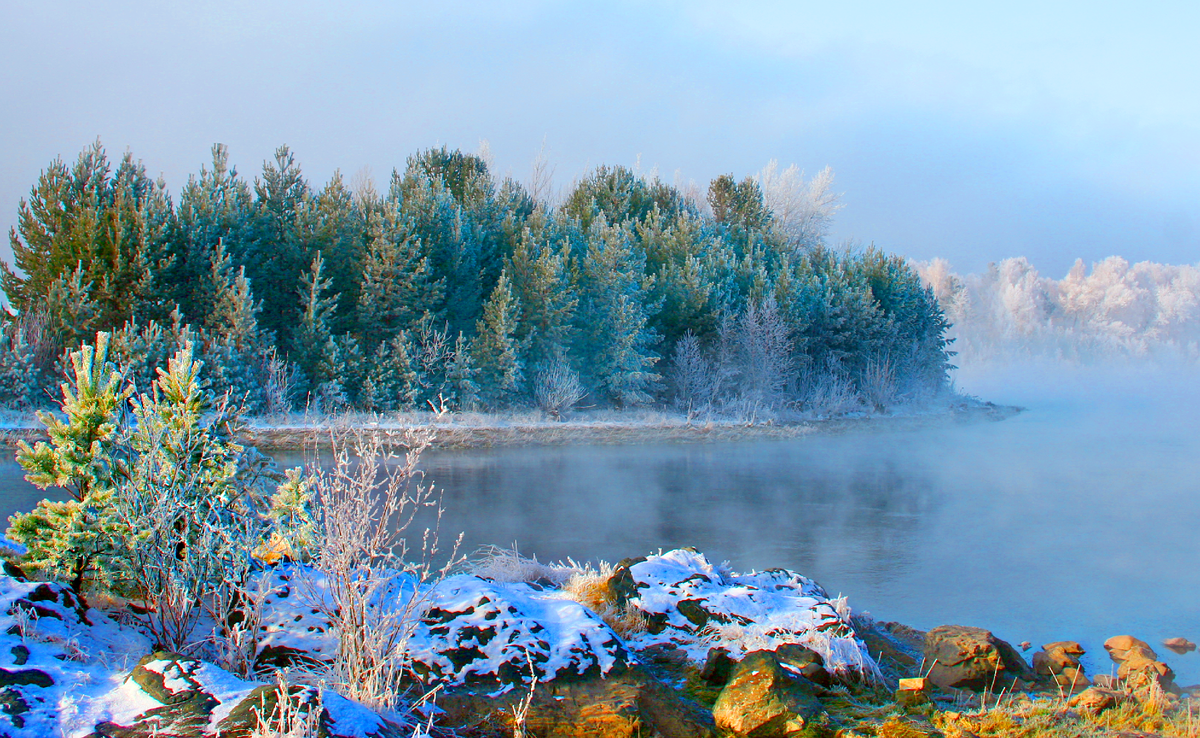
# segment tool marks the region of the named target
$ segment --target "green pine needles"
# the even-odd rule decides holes
[[[203,362],[195,357],[190,342],[173,355],[146,392],[139,393],[109,358],[110,336],[100,332],[95,341],[70,354],[71,369],[62,385],[61,414],[39,413],[49,439],[31,446],[21,442],[17,457],[32,484],[66,489],[72,498],[64,502],[42,501],[32,513],[13,515],[7,537],[28,548],[22,564],[49,577],[67,580],[77,590],[113,591],[148,603],[147,625],[160,646],[179,650],[186,644],[204,608],[229,600],[228,589],[244,584],[252,567],[252,552],[268,541],[285,537],[291,540],[308,528],[306,486],[296,470],[282,476],[267,458],[235,441],[241,409],[227,394],[216,396],[201,377]]]

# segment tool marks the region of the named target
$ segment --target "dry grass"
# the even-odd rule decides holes
[[[990,709],[960,712],[955,710],[934,713],[931,718],[935,726],[948,736],[973,734],[982,738],[1033,738],[1039,736],[1054,738],[1077,738],[1144,732],[1170,738],[1195,738],[1200,735],[1200,702],[1192,698],[1140,702],[1130,699],[1096,715],[1069,709],[1061,698],[1050,696],[1033,697],[1019,694],[1001,700]]]

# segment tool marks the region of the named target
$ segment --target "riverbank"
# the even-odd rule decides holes
[[[197,646],[176,654],[158,649],[141,623],[146,614],[104,597],[91,607],[63,584],[29,581],[9,562],[0,575],[0,732],[13,738],[178,736],[182,738],[402,738],[434,735],[485,738],[531,735],[553,738],[660,736],[664,738],[759,738],[773,735],[820,738],[892,738],[1193,736],[1200,687],[1175,687],[1168,667],[1147,643],[1125,635],[1104,643],[1116,675],[1083,673],[1078,642],[1060,641],[1044,645],[1031,659],[984,629],[945,625],[925,632],[861,615],[809,578],[783,568],[739,574],[693,550],[675,550],[604,565],[544,564],[495,548],[475,556],[457,575],[422,585],[403,573],[378,571],[418,605],[390,599],[384,610],[401,618],[372,620],[367,632],[395,627],[405,643],[395,685],[346,683],[337,612],[327,605],[327,575],[304,564],[282,562],[257,569],[249,586],[261,596],[236,611],[260,626],[231,662],[227,631],[208,621],[197,623]],[[369,637],[358,642],[363,655],[376,655]]]
[[[385,439],[402,440],[405,433],[416,428],[433,433],[432,449],[461,449],[522,446],[601,445],[632,445],[666,443],[705,443],[791,439],[814,435],[836,435],[879,430],[906,431],[939,426],[1005,420],[1023,409],[968,399],[945,406],[907,408],[884,414],[855,413],[832,417],[809,417],[781,414],[766,418],[697,418],[678,413],[650,411],[606,411],[577,413],[567,420],[557,420],[536,411],[521,414],[445,413],[400,413],[386,416],[356,413],[334,416],[296,415],[248,418],[240,440],[264,450],[307,448],[329,445],[336,439],[363,433],[379,434]],[[20,439],[29,442],[46,439],[44,427],[32,413],[12,414],[1,420],[0,444],[13,448]]]

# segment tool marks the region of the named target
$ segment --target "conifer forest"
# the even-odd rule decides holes
[[[904,259],[873,248],[835,248],[824,241],[833,206],[812,194],[817,183],[777,174],[771,179],[724,176],[690,192],[624,167],[598,167],[553,198],[545,187],[494,176],[483,157],[439,147],[412,154],[381,193],[367,181],[352,184],[337,173],[321,187],[309,183],[286,145],[251,180],[232,167],[222,144],[175,196],[129,153],[113,161],[98,141],[72,161],[51,161],[19,206],[18,225],[9,233],[15,263],[3,265],[2,285],[8,305],[0,341],[0,403],[17,410],[46,405],[61,379],[65,354],[109,331],[111,355],[140,389],[150,387],[157,367],[190,342],[212,390],[233,393],[251,413],[449,411],[539,408],[555,417],[574,407],[674,406],[691,412],[747,408],[803,410],[837,395],[851,396],[868,408],[929,397],[944,389],[952,355],[946,335],[948,323],[932,292]]]

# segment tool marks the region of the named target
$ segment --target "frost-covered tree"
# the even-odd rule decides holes
[[[337,382],[340,377],[337,345],[331,332],[329,324],[336,306],[335,299],[328,294],[333,281],[325,277],[323,257],[319,253],[313,258],[310,268],[300,276],[298,291],[300,312],[299,323],[294,332],[295,337],[292,357],[308,381],[308,392],[316,392],[321,385]]]
[[[78,593],[93,579],[109,585],[114,574],[111,559],[120,540],[119,526],[112,514],[113,485],[122,471],[122,460],[114,451],[125,402],[133,393],[116,366],[108,361],[108,334],[99,333],[94,346],[86,345],[70,356],[70,369],[62,385],[61,417],[42,411],[37,415],[46,428],[48,441],[32,445],[20,440],[16,459],[26,471],[27,480],[42,489],[53,487],[66,490],[71,498],[61,503],[43,499],[31,513],[13,515],[6,537],[28,547],[24,562],[29,568],[67,580]]]
[[[647,294],[654,281],[644,271],[644,257],[635,250],[628,227],[607,224],[602,217],[588,231],[587,250],[580,264],[577,287],[580,298],[578,316],[579,324],[578,355],[581,359],[580,365],[600,395],[622,405],[636,405],[648,403],[660,377],[653,369],[659,358],[653,347],[658,338],[648,324]]]
[[[496,286],[484,307],[483,314],[476,326],[476,336],[471,347],[471,355],[477,371],[476,380],[480,389],[481,398],[491,406],[502,404],[518,390],[523,377],[523,367],[520,360],[520,346],[516,336],[520,306],[513,294],[507,274],[502,272]]]
[[[382,212],[372,215],[370,226],[371,238],[363,266],[357,309],[357,325],[360,333],[369,345],[388,341],[402,330],[411,329],[419,319],[428,316],[432,317],[442,302],[445,291],[445,278],[434,278],[429,258],[424,252],[421,241],[403,220],[397,208],[386,204]]]
[[[765,206],[771,211],[773,224],[784,236],[793,249],[811,248],[822,243],[827,234],[834,216],[843,206],[839,201],[841,194],[832,192],[833,170],[827,166],[806,182],[803,171],[792,165],[781,171],[777,161],[773,160],[756,175],[756,180],[762,192]]]

